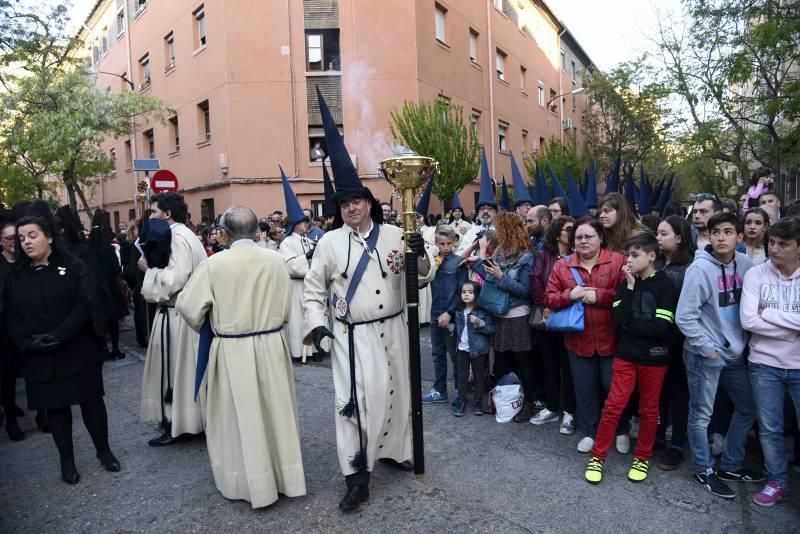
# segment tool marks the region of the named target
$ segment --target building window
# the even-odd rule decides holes
[[[520,90],[524,93],[526,90],[526,80],[527,70],[524,66],[520,66]]]
[[[308,30],[306,33],[306,44],[307,72],[340,71],[339,29],[332,30]]]
[[[522,131],[522,152],[523,156],[529,152],[528,139],[528,131],[524,129]]]
[[[478,64],[478,32],[473,29],[470,29],[469,36],[469,46],[470,60],[474,63]]]
[[[555,90],[551,88],[549,92],[550,97],[548,102],[550,106],[550,109],[554,114],[558,106],[555,100],[557,96],[557,94]]]
[[[540,137],[539,140],[538,151],[539,153],[543,153],[545,150],[545,144],[546,142],[544,137]]]
[[[170,137],[172,144],[172,153],[176,153],[180,152],[179,122],[178,121],[178,116],[174,116],[169,119],[169,123]]]
[[[113,216],[114,232],[117,233],[120,231],[120,212],[118,211],[113,211]]]
[[[575,82],[576,78],[576,65],[575,61],[571,61],[571,70],[570,72],[572,81]]]
[[[314,162],[322,162],[327,156],[327,146],[325,141],[324,132],[321,128],[309,128],[309,161]]]
[[[99,62],[100,56],[100,52],[99,47],[95,45],[92,49],[93,64],[97,64]]]
[[[126,170],[130,170],[132,167],[132,155],[131,140],[129,139],[124,142],[125,160]]]
[[[201,199],[201,224],[210,224],[215,221],[215,217],[214,198]]]
[[[135,208],[131,208],[128,212],[128,220],[131,221],[135,221],[136,219],[136,212]]]
[[[107,39],[108,32],[108,28],[104,27],[102,31],[102,34],[100,42],[101,42],[101,52],[105,54],[108,50],[108,37]]]
[[[494,7],[499,10],[502,11],[503,9],[503,0],[493,0]]]
[[[506,140],[507,135],[508,123],[504,122],[505,121],[500,121],[498,125],[498,147],[501,152],[505,152],[508,150]]]
[[[198,139],[198,143],[204,143],[211,140],[210,115],[208,99],[197,105],[198,123],[198,130],[200,133],[200,138]]]
[[[114,176],[116,175],[116,168],[117,164],[116,155],[116,151],[113,147],[109,151],[109,158],[111,162],[112,166],[111,175]]]
[[[324,208],[324,200],[311,200],[311,210],[314,217],[322,217]]]
[[[137,8],[137,14],[141,11],[147,6],[148,0],[136,0]]]
[[[165,65],[166,63],[165,71],[169,71],[175,67],[175,55],[174,34],[175,33],[171,32],[164,37],[165,54]]]
[[[566,66],[565,51],[562,48],[560,51],[560,69],[565,72]]]
[[[445,43],[446,41],[446,14],[447,10],[439,4],[435,4],[435,36],[438,41]]]
[[[139,61],[140,67],[140,72],[142,80],[140,87],[142,89],[149,87],[151,80],[151,75],[149,54],[145,54]]]
[[[194,22],[195,48],[197,49],[205,47],[207,43],[206,28],[206,22],[203,4],[198,9],[193,12]]]
[[[125,14],[125,10],[124,6],[121,1],[118,1],[118,8],[116,18],[117,37],[121,36],[124,32],[126,28]]]
[[[505,81],[505,63],[506,55],[501,49],[496,49],[496,67],[497,77],[501,80]]]
[[[471,114],[470,121],[473,132],[477,134],[479,131],[479,123],[481,115],[481,111],[473,108]]]
[[[539,106],[544,107],[545,105],[545,95],[544,82],[540,80],[539,82],[538,80],[538,102]]]
[[[143,132],[144,142],[145,147],[147,156],[151,159],[155,159],[155,141],[154,132],[152,128]]]

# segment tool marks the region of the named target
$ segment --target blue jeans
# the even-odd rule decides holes
[[[734,403],[734,413],[727,433],[725,450],[720,463],[720,469],[724,471],[734,471],[741,468],[744,460],[747,435],[755,420],[755,406],[747,369],[743,363],[731,364],[721,357],[710,359],[688,351],[684,351],[684,361],[687,372],[690,399],[689,403],[688,438],[692,453],[695,470],[699,473],[707,473],[714,469],[714,461],[709,448],[707,431],[713,410],[717,390],[720,385]]]
[[[455,336],[450,335],[448,328],[441,328],[436,325],[437,317],[431,317],[430,333],[435,380],[433,386],[434,389],[443,395],[447,395],[447,355],[449,354],[453,365],[454,381],[456,378],[456,343]]]
[[[765,468],[770,481],[777,482],[781,487],[786,488],[788,483],[787,468],[788,459],[784,442],[784,396],[787,389],[794,404],[796,413],[800,415],[800,369],[783,369],[756,363],[750,363],[749,368],[759,427],[759,437],[762,448]]]

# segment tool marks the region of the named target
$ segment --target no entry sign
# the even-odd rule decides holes
[[[152,191],[156,193],[167,192],[174,192],[178,190],[178,180],[175,174],[168,170],[158,170],[151,178],[150,183]]]

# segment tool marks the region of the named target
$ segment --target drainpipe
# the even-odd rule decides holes
[[[494,84],[494,77],[496,73],[496,54],[493,56],[492,8],[494,9],[493,4],[491,0],[486,0],[487,26],[487,43],[488,59],[487,64],[489,68],[489,109],[490,131],[490,151],[489,155],[490,159],[491,176],[495,176],[495,117],[494,94],[493,88]]]
[[[296,93],[294,62],[294,53],[292,25],[291,0],[287,0],[288,24],[289,50],[290,89],[291,97],[292,130],[293,138],[293,153],[294,169],[293,178],[297,178],[299,174],[298,140],[297,135]]]
[[[561,71],[562,73],[561,57],[562,59],[561,50],[562,50],[561,43],[562,43],[561,38],[566,31],[566,27],[564,27],[558,35],[557,39],[558,51],[558,63],[557,70],[559,90],[557,94],[561,95],[563,94],[562,83],[562,78]],[[564,115],[563,96],[559,96],[559,122],[558,126],[560,134],[560,141],[563,146],[563,131]]]

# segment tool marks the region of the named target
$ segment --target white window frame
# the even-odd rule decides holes
[[[507,152],[508,150],[507,137],[509,124],[503,121],[498,121],[498,150],[502,152]]]
[[[204,5],[202,5],[194,11],[193,16],[196,25],[197,33],[197,49],[205,48],[207,44],[207,36],[206,19],[204,9],[205,11]]]
[[[505,60],[507,56],[501,49],[497,48],[496,51],[496,71],[498,79],[506,82],[505,73]]]
[[[149,53],[143,56],[139,61],[139,63],[142,69],[142,82],[139,89],[144,89],[150,86],[152,73],[150,63]]]
[[[526,91],[526,86],[527,68],[524,66],[520,65],[520,88],[521,92],[525,93]]]
[[[469,34],[469,49],[470,59],[473,63],[478,64],[478,43],[479,33],[470,27]]]
[[[539,106],[544,107],[546,102],[545,97],[545,89],[544,82],[540,80],[538,82],[538,102]]]
[[[327,69],[324,63],[324,35],[321,33],[311,33],[306,35],[306,68],[307,72],[323,72]],[[319,50],[319,62],[320,68],[315,70],[311,70],[311,50],[318,48]],[[310,41],[312,37],[319,39],[319,46],[312,46]]]
[[[174,36],[174,32],[170,31],[164,38],[167,54],[167,63],[164,71],[169,71],[176,67],[176,62],[175,53]]]
[[[442,43],[446,43],[446,17],[447,11],[444,7],[437,3],[435,3],[435,37],[438,41]]]

